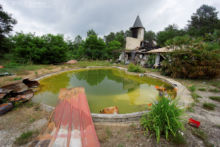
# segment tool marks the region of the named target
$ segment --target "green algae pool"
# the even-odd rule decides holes
[[[147,104],[151,103],[157,100],[160,92],[156,90],[155,86],[165,87],[169,96],[175,97],[175,92],[172,86],[162,81],[157,79],[144,76],[145,77],[140,77],[136,75],[131,75],[127,74],[123,71],[117,69],[111,68],[104,68],[100,69],[79,69],[81,70],[70,71],[48,77],[40,80],[40,88],[32,100],[35,102],[42,103],[52,106],[56,106],[57,103],[59,90],[62,88],[68,88],[80,86],[84,87],[86,92],[87,98],[89,105],[91,113],[99,113],[103,108],[113,106],[117,106],[119,109],[119,113],[128,113],[146,110]]]

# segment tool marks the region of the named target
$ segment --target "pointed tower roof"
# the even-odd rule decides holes
[[[139,16],[137,16],[137,17],[132,28],[144,28],[141,21]]]

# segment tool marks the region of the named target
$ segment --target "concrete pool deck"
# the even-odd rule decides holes
[[[69,71],[71,71],[83,69],[90,69],[109,68],[116,68],[120,70],[122,70],[126,72],[126,74],[142,76],[146,76],[158,79],[167,83],[171,85],[178,90],[177,91],[176,99],[178,99],[178,104],[180,108],[186,108],[190,106],[190,104],[194,102],[194,101],[191,96],[191,94],[187,88],[180,83],[170,78],[164,77],[166,76],[159,75],[152,73],[138,73],[128,72],[127,68],[120,67],[116,66],[111,66],[107,67],[103,66],[88,66],[90,67],[83,68],[79,68],[71,69],[53,73],[48,74],[34,80],[39,80],[54,75]],[[139,112],[130,113],[122,114],[103,114],[93,113],[91,114],[94,122],[129,122],[138,121],[142,115],[148,112],[149,111],[143,111]],[[46,110],[47,111],[51,111],[55,108],[41,103],[42,108]]]

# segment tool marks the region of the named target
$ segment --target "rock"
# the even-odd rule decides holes
[[[103,109],[103,110],[100,111],[100,113],[107,114],[118,114],[119,112],[118,107],[116,106],[111,106],[113,107],[108,107]]]
[[[4,72],[2,73],[0,73],[0,76],[9,76],[14,75],[12,73]]]
[[[1,104],[0,107],[0,115],[2,115],[6,113],[12,109],[13,108],[13,104],[11,103],[3,103],[5,104]]]
[[[23,82],[23,83],[29,87],[30,88],[35,88],[39,86],[40,85],[38,81],[32,81],[28,79],[24,79]]]
[[[31,99],[34,95],[34,94],[33,90],[30,89],[28,90],[18,94],[16,97],[9,98],[9,101],[12,102],[25,102]]]
[[[3,93],[0,93],[0,99],[5,98],[3,97],[7,94]]]
[[[67,64],[76,64],[78,62],[75,60],[69,60],[69,61],[65,63]]]
[[[2,94],[6,94],[11,92],[16,93],[20,93],[25,91],[29,89],[28,88],[24,83],[13,83],[15,84],[11,84],[1,87],[0,90],[1,95]]]

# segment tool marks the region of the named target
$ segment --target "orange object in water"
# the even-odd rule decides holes
[[[167,90],[163,87],[155,86],[156,89],[160,91],[164,91]]]
[[[152,106],[152,103],[149,103],[148,105],[149,107]]]
[[[59,101],[53,113],[47,128],[44,133],[38,137],[36,141],[33,142],[31,146],[46,146],[79,147],[101,147],[97,137],[92,119],[86,97],[84,88],[80,87],[76,87],[78,88],[74,88],[68,89],[64,88],[60,90]]]

